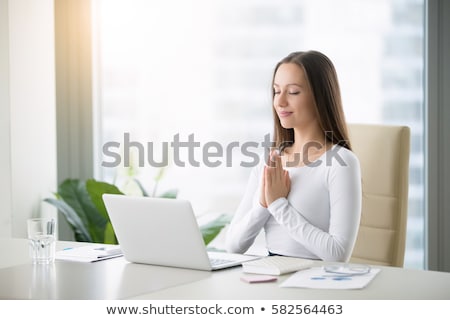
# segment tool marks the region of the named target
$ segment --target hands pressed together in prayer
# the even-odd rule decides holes
[[[261,205],[267,208],[271,203],[279,198],[283,197],[287,198],[290,191],[290,185],[291,183],[288,171],[283,169],[282,160],[281,156],[276,151],[272,151],[270,158],[269,165],[265,166],[262,178],[260,200]]]

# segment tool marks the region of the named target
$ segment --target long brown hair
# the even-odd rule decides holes
[[[275,93],[273,87],[273,82],[277,71],[280,65],[287,63],[294,63],[304,70],[305,75],[313,94],[318,121],[327,141],[333,144],[338,144],[351,150],[351,146],[344,114],[343,110],[340,90],[336,71],[333,64],[329,58],[323,54],[317,51],[308,51],[304,52],[293,52],[279,62],[274,69],[272,83],[272,105]],[[287,129],[282,127],[278,115],[273,107],[274,121],[274,142],[276,147],[285,146],[294,142],[294,130],[291,128]]]

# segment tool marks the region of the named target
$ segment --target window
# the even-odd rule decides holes
[[[139,0],[94,1],[94,26],[96,109],[98,119],[96,177],[125,184],[130,169],[101,165],[112,160],[102,149],[110,141],[130,146],[133,173],[148,190],[155,190],[155,178],[161,170],[148,164],[150,158],[155,163],[163,163],[165,153],[168,165],[157,187],[156,194],[177,187],[180,197],[191,199],[197,213],[234,211],[244,191],[249,171],[242,163],[252,161],[243,151],[261,152],[261,147],[249,147],[262,143],[264,138],[272,130],[270,91],[271,74],[276,62],[292,51],[315,49],[324,52],[335,64],[340,82],[348,122],[401,124],[410,126],[412,134],[410,169],[410,199],[405,267],[424,268],[424,100],[423,96],[424,42],[424,2],[420,0],[343,1],[323,0],[284,1],[282,5],[276,0],[252,1],[175,1],[154,2]],[[185,148],[175,155],[170,145],[178,140],[182,142],[194,141],[199,144],[191,151]],[[204,162],[205,148],[215,156]],[[169,144],[166,153],[163,143]],[[117,147],[115,153],[124,152]]]

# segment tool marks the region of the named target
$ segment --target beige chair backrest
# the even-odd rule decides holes
[[[357,263],[363,263],[403,267],[406,237],[408,194],[409,160],[410,150],[410,129],[404,126],[369,125],[364,124],[348,124],[349,132],[352,149],[359,159],[361,167],[363,195],[362,202],[362,213],[358,237],[350,261]]]

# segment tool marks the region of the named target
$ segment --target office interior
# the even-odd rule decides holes
[[[95,129],[99,123],[92,106],[96,94],[92,77],[92,38],[90,19],[92,12],[92,2],[87,0],[44,0],[40,1],[22,0],[0,0],[0,146],[2,153],[0,160],[0,237],[13,238],[26,238],[26,218],[39,215],[58,215],[56,209],[42,202],[56,190],[59,183],[68,177],[86,179],[94,176],[97,156],[94,149]],[[424,0],[423,76],[424,144],[423,174],[424,180],[424,269],[450,272],[450,199],[448,192],[450,181],[450,148],[447,142],[450,137],[450,62],[450,1],[440,0]],[[60,238],[70,237],[69,227],[58,216],[60,227]]]

